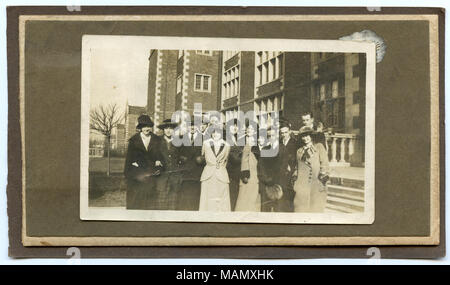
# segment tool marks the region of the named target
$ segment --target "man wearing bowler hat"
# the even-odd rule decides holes
[[[159,150],[161,158],[162,168],[161,173],[156,180],[156,196],[153,202],[152,208],[156,210],[176,210],[177,198],[181,183],[182,175],[181,169],[183,161],[181,159],[180,151],[181,147],[177,147],[172,143],[174,130],[179,125],[171,121],[171,119],[165,119],[162,124],[158,125],[158,129],[163,130],[163,135],[160,141]]]
[[[150,209],[154,195],[156,186],[156,176],[158,175],[161,158],[159,152],[159,137],[154,134],[152,130],[154,124],[148,115],[142,115],[138,117],[137,133],[130,138],[128,144],[128,148],[125,162],[124,173],[127,182],[126,209]]]

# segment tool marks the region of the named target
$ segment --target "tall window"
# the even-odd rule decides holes
[[[274,58],[270,60],[270,80],[273,80],[277,78],[278,77],[277,72],[276,58]]]
[[[263,125],[268,124],[273,124],[273,117],[272,117],[274,112],[278,112],[278,116],[282,116],[283,112],[284,96],[282,95],[276,95],[257,101],[254,106],[256,117],[259,123]]]
[[[278,76],[282,76],[284,73],[284,59],[283,54],[282,54],[277,57],[278,69],[279,71]]]
[[[336,80],[337,81],[333,81],[332,84],[332,98],[337,98],[339,96],[338,93],[338,81]]]
[[[184,56],[184,50],[178,50],[178,59]]]
[[[337,132],[343,132],[345,127],[345,97],[342,91],[339,82],[341,79],[341,85],[343,79],[336,78],[338,79],[332,80],[326,79],[321,81],[320,83],[314,86],[315,92],[314,101],[313,105],[315,110],[314,111],[318,117],[317,120],[322,121],[327,128],[331,128]]]
[[[240,74],[239,69],[239,65],[236,65],[226,70],[223,74],[223,89],[224,99],[226,99],[230,98],[239,94],[239,76]]]
[[[255,54],[256,59],[257,67],[256,65],[257,81],[258,85],[262,85],[270,82],[275,80],[279,78],[283,75],[284,63],[284,54],[280,52],[273,52],[261,51]]]
[[[177,78],[176,93],[178,93],[176,94],[181,93],[182,89],[182,75],[179,75]]]
[[[211,76],[209,75],[199,74],[195,74],[195,81],[194,85],[195,87],[195,91],[207,92],[211,92]]]

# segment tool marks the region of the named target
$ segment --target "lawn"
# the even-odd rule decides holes
[[[89,207],[126,207],[126,183],[123,174],[119,173],[114,173],[108,176],[103,172],[89,172]]]
[[[89,172],[102,172],[106,173],[108,168],[108,158],[100,157],[90,157],[89,160]],[[111,160],[111,173],[123,173],[124,168],[125,158],[121,157],[112,157]]]

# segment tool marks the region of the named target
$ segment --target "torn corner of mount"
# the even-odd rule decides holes
[[[363,31],[353,33],[353,34],[346,36],[340,37],[339,40],[353,41],[366,42],[372,42],[376,44],[376,62],[378,63],[382,61],[386,52],[387,47],[385,43],[383,38],[379,36],[374,32],[370,30],[361,30]]]

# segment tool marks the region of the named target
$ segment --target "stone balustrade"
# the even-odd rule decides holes
[[[350,162],[351,158],[354,153],[357,136],[353,134],[336,133],[332,134],[328,133],[325,133],[326,139],[326,147],[328,151],[329,155],[329,160],[330,166],[350,166]]]

